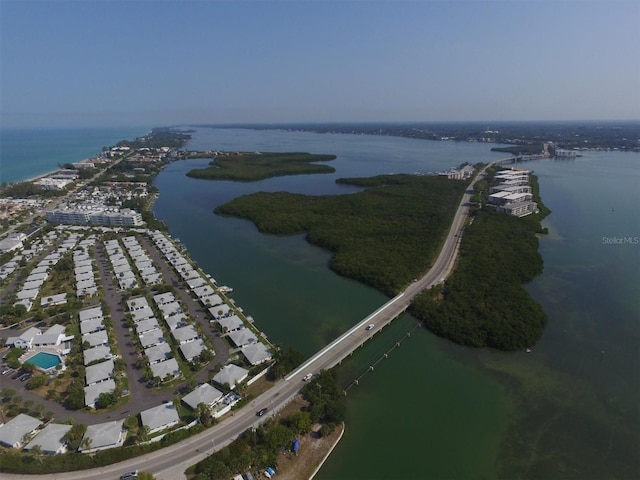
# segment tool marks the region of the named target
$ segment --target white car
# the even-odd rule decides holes
[[[367,331],[371,330],[376,326],[373,324],[369,324],[366,328]]]
[[[305,375],[302,380],[305,381],[307,381],[311,379],[313,375],[312,373],[309,373]]]

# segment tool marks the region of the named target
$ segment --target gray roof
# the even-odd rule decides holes
[[[33,440],[26,445],[25,449],[29,450],[34,448],[35,446],[39,446],[44,453],[57,453],[64,449],[65,443],[62,438],[72,427],[72,425],[64,424],[48,424]]]
[[[198,333],[192,325],[188,325],[171,331],[172,334],[175,340],[180,343],[187,342],[199,337],[198,336]]]
[[[242,353],[252,365],[256,365],[268,360],[272,358],[270,353],[264,344],[260,343],[256,343],[242,348]]]
[[[203,403],[207,405],[212,405],[222,398],[223,394],[218,390],[209,384],[205,383],[198,386],[195,390],[184,396],[182,400],[190,407],[193,409],[197,408],[198,404]]]
[[[22,340],[28,342],[32,341],[35,336],[42,334],[41,330],[35,327],[31,327],[19,336],[12,337],[8,337],[6,342],[7,346],[12,344],[18,340]]]
[[[171,350],[170,346],[166,343],[162,343],[148,348],[144,351],[150,363],[155,363],[159,361],[163,361],[167,359],[171,358]]]
[[[155,330],[148,331],[143,334],[139,335],[139,339],[142,346],[145,348],[161,343],[165,342],[165,337],[164,339],[162,330],[158,329],[153,329]]]
[[[165,321],[171,330],[174,330],[183,326],[187,324],[188,318],[184,313],[180,313],[175,315],[165,318]]]
[[[131,314],[134,321],[137,322],[154,317],[154,313],[151,307],[147,306],[146,307],[131,311],[130,314]]]
[[[103,316],[102,308],[99,306],[79,311],[79,318],[81,322],[95,318],[102,318]]]
[[[80,322],[80,328],[82,335],[106,329],[103,323],[103,318],[92,318],[94,319],[87,320]]]
[[[221,385],[228,384],[230,388],[234,388],[237,383],[241,381],[248,376],[248,370],[245,369],[234,364],[228,364],[223,367],[213,378],[214,381]]]
[[[150,365],[150,368],[154,377],[160,377],[160,379],[164,379],[167,375],[178,376],[181,374],[179,367],[175,358],[171,358],[171,359]]]
[[[113,360],[107,360],[107,361],[86,367],[85,371],[86,385],[89,385],[109,379],[113,377],[114,365]]]
[[[90,346],[95,346],[108,343],[108,339],[107,332],[103,330],[104,331],[100,331],[83,335],[82,338],[82,342],[89,342]]]
[[[245,326],[243,322],[237,315],[232,315],[228,317],[219,318],[218,322],[222,327],[227,329],[227,331],[231,331],[239,329]]]
[[[245,328],[241,330],[230,332],[228,335],[236,346],[240,347],[248,345],[257,343],[258,341],[257,337],[253,333],[250,329]]]
[[[154,317],[152,317],[139,321],[135,326],[136,330],[138,334],[139,334],[159,328],[158,320]]]
[[[169,403],[167,404],[163,404],[141,412],[140,415],[143,426],[147,426],[151,432],[152,431],[167,427],[179,421],[179,417],[175,407]]]
[[[137,297],[130,299],[126,302],[129,309],[130,310],[138,309],[144,307],[149,307],[148,300],[144,297]]]
[[[219,315],[223,315],[230,311],[230,306],[224,303],[210,308],[208,310],[211,314],[214,317],[218,317]]]
[[[85,405],[90,406],[94,405],[98,398],[100,394],[104,393],[113,392],[115,389],[115,384],[114,380],[110,379],[109,380],[85,387],[84,389],[85,395]]]
[[[84,360],[84,364],[87,365],[92,362],[98,360],[104,359],[111,354],[109,346],[105,345],[100,345],[95,347],[87,349],[83,351]]]
[[[175,299],[174,295],[170,292],[165,292],[167,293],[158,294],[153,296],[154,301],[157,305],[161,305],[173,302]]]
[[[124,438],[123,429],[124,419],[99,424],[89,425],[82,440],[90,438],[91,442],[89,448],[90,450],[120,446]]]
[[[203,351],[207,348],[202,339],[197,339],[197,340],[180,345],[179,349],[184,357],[187,361],[191,361]]]
[[[35,418],[25,414],[20,414],[0,427],[0,444],[7,446],[11,448],[15,448],[20,446],[25,435],[35,430],[42,422]]]

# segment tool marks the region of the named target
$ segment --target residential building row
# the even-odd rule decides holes
[[[497,211],[513,216],[521,217],[538,212],[538,208],[537,203],[533,201],[533,196],[529,182],[530,171],[518,169],[505,169],[498,172],[494,176],[494,180],[498,183],[490,188],[490,193],[488,199],[489,204],[494,205]]]

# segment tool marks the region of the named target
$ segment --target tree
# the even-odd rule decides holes
[[[196,412],[198,419],[203,426],[208,427],[212,424],[212,410],[211,406],[201,402],[197,405]]]

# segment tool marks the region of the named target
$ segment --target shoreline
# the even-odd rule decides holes
[[[334,450],[342,438],[346,429],[345,423],[343,421],[341,425],[341,430],[340,434],[321,461],[312,474],[308,480],[312,480],[322,467]]]

